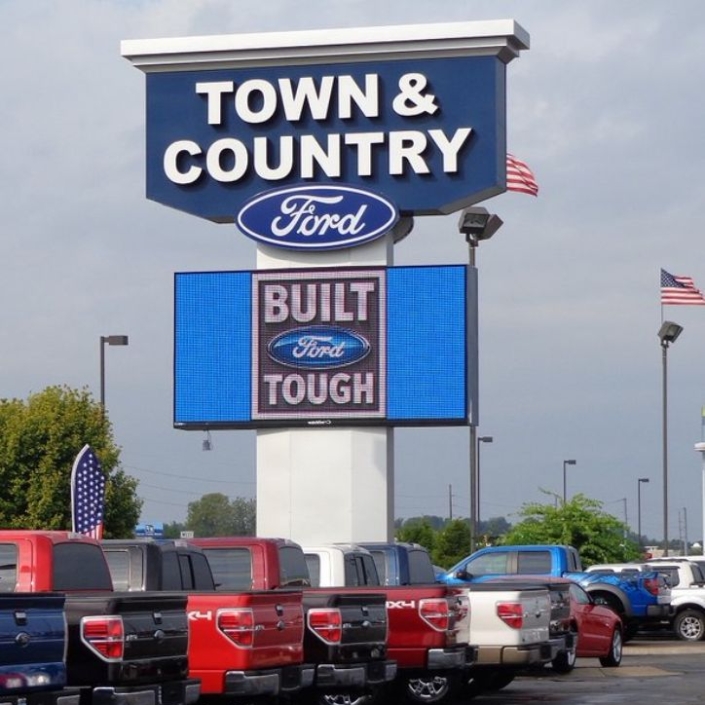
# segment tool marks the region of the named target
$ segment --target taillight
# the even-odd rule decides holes
[[[255,627],[254,616],[252,609],[248,608],[236,609],[234,608],[218,610],[216,615],[217,627],[225,636],[237,646],[244,648],[253,647]]]
[[[454,624],[458,624],[467,618],[470,612],[470,603],[468,595],[458,595],[451,598],[450,606],[454,619]]]
[[[419,614],[424,621],[437,631],[445,631],[449,629],[450,625],[450,609],[446,598],[429,598],[419,600]]]
[[[519,603],[498,603],[496,606],[497,616],[510,627],[516,629],[521,629],[523,625],[523,606]]]
[[[102,659],[110,661],[117,661],[122,659],[124,655],[124,626],[121,616],[90,616],[81,618],[81,640]]]
[[[644,578],[643,582],[645,589],[651,594],[655,596],[659,595],[659,578]]]
[[[308,611],[307,616],[307,622],[310,629],[324,642],[330,644],[339,644],[342,639],[342,615],[339,609],[333,608],[313,608]]]

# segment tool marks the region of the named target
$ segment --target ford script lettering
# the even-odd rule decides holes
[[[323,369],[343,367],[356,363],[368,355],[371,348],[369,343],[364,337],[353,331],[335,326],[309,326],[286,331],[273,338],[267,346],[267,352],[272,359],[281,364],[290,367],[313,369]]]
[[[352,186],[312,185],[284,188],[260,194],[246,202],[237,215],[238,227],[250,238],[273,246],[310,251],[338,249],[356,246],[369,242],[389,232],[400,217],[395,205],[375,193]]]

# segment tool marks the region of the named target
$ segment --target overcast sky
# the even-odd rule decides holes
[[[624,519],[625,498],[630,525],[637,527],[637,478],[651,478],[642,488],[642,531],[652,537],[662,537],[662,421],[659,270],[690,276],[705,290],[705,65],[702,54],[705,8],[702,0],[577,1],[337,0],[0,0],[1,188],[0,271],[0,397],[25,397],[55,383],[88,388],[99,398],[100,335],[129,334],[129,347],[106,347],[106,402],[125,470],[138,479],[145,521],[184,520],[188,503],[211,491],[251,498],[255,485],[254,431],[213,432],[213,451],[201,451],[203,434],[172,429],[173,272],[254,268],[256,245],[230,226],[212,224],[144,199],[144,75],[119,54],[122,39],[513,18],[531,35],[531,48],[508,66],[508,149],[532,166],[541,188],[538,198],[508,192],[483,204],[505,221],[501,231],[479,248],[481,434],[495,437],[481,452],[482,517],[505,516],[512,522],[524,501],[547,501],[540,488],[562,494],[563,459],[577,460],[568,470],[568,489],[603,501],[606,510]],[[663,314],[685,328],[669,352],[669,536],[679,537],[686,515],[690,540],[702,538],[702,464],[692,445],[701,440],[701,408],[705,403],[705,305],[664,308]],[[454,516],[468,516],[468,428],[396,430],[396,516],[448,515],[450,485]],[[413,234],[396,247],[395,264],[465,263],[468,251],[454,216],[417,218]]]

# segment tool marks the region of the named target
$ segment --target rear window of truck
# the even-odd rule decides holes
[[[290,546],[279,546],[280,576],[280,587],[293,587],[310,586],[311,582],[309,577],[309,573],[304,554],[300,547]]]
[[[112,591],[113,585],[107,562],[99,545],[75,542],[56,543],[53,548],[53,589],[57,591],[92,590],[105,590]]]
[[[217,590],[252,590],[252,562],[250,550],[246,548],[204,548],[214,578]]]
[[[320,573],[321,569],[319,556],[314,554],[306,554],[305,558],[307,565],[311,586],[316,587],[320,587]]]
[[[17,547],[13,544],[0,544],[0,592],[6,593],[15,591],[17,576]]]
[[[427,552],[423,550],[410,550],[408,553],[409,567],[409,582],[411,585],[433,583],[435,582],[435,574],[431,560]]]

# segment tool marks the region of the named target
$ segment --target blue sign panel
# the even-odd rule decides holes
[[[448,213],[504,190],[506,150],[505,63],[496,56],[475,55],[399,59],[383,61],[156,72],[147,74],[147,196],[152,200],[216,222],[233,222],[242,205],[262,192],[304,184],[350,185],[385,195],[403,215]]]
[[[477,423],[477,326],[476,270],[463,265],[418,267],[355,267],[343,269],[271,270],[252,272],[180,273],[175,274],[174,426],[185,429],[374,424],[404,425]]]

